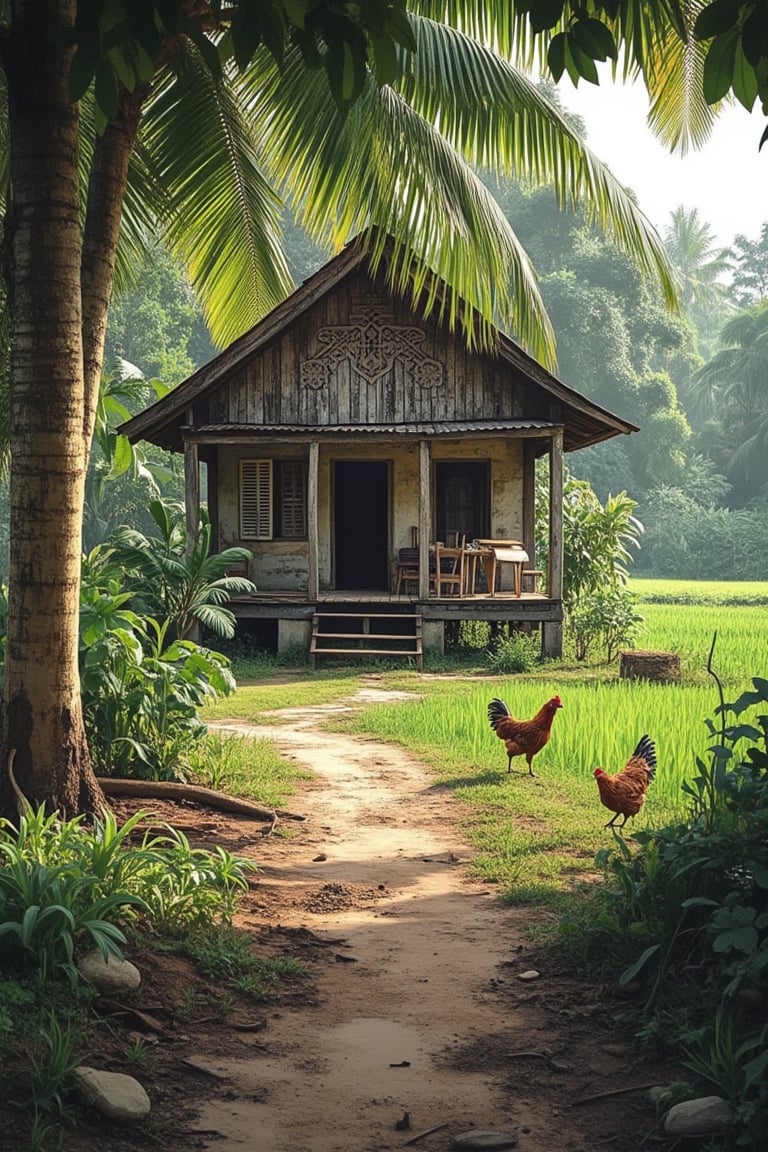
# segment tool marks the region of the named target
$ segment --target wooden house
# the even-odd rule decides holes
[[[120,429],[132,442],[143,439],[185,456],[187,525],[198,523],[202,466],[206,472],[208,510],[219,547],[245,546],[253,555],[247,570],[257,592],[232,602],[238,621],[274,620],[279,651],[301,643],[309,653],[374,651],[415,655],[420,665],[422,648],[442,649],[445,621],[483,620],[541,627],[543,653],[559,656],[562,646],[562,454],[638,429],[564,385],[501,332],[493,352],[473,350],[434,313],[426,317],[388,287],[383,267],[371,275],[362,239],[357,239],[225,351]],[[537,575],[534,540],[534,462],[546,454],[550,465],[548,570]],[[440,543],[458,545],[446,559],[435,546]]]

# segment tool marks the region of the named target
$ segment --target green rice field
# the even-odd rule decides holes
[[[687,682],[704,682],[708,679],[706,669],[713,638],[717,634],[712,664],[713,669],[724,684],[735,689],[748,686],[751,676],[764,674],[768,665],[768,604],[745,607],[705,604],[687,605],[659,603],[641,603],[640,611],[645,621],[645,629],[638,641],[637,647],[673,652],[680,654],[683,679]]]
[[[631,577],[629,581],[629,588],[638,594],[645,603],[697,604],[747,606],[758,605],[768,605],[768,581],[762,582],[688,581],[665,579],[655,579]]]

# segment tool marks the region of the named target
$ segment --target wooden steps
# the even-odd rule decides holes
[[[341,610],[334,612],[314,612],[309,656],[311,668],[315,668],[318,656],[368,658],[398,658],[414,659],[419,670],[423,670],[422,617],[416,613],[373,613],[363,610]]]

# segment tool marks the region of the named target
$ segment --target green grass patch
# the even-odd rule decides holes
[[[245,994],[259,1003],[273,1001],[283,983],[307,979],[308,971],[304,964],[291,956],[258,957],[253,954],[251,936],[228,925],[204,928],[187,934],[178,941],[177,952],[190,957],[205,976],[216,980],[217,984]]]
[[[311,774],[297,767],[293,761],[288,761],[281,755],[272,741],[261,737],[240,736],[214,730],[209,732],[197,746],[190,758],[196,781],[203,786],[253,800],[268,807],[280,808],[285,806],[286,798],[294,793],[296,780],[311,778]]]
[[[750,606],[768,604],[768,581],[753,582],[699,581],[642,578],[632,576],[629,581],[629,588],[639,596],[642,603],[693,605],[707,604],[717,605]]]
[[[282,709],[315,706],[333,702],[342,697],[354,695],[360,685],[360,675],[347,669],[342,672],[305,672],[300,671],[262,683],[251,684],[238,682],[236,695],[206,705],[199,715],[206,722],[233,719],[252,721],[261,721],[264,713]]]

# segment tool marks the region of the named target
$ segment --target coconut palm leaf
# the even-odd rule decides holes
[[[260,69],[249,72],[241,84],[249,96],[248,115],[264,126],[261,143],[264,166],[302,224],[317,242],[337,249],[350,236],[374,224],[379,226],[371,253],[374,267],[383,255],[387,233],[395,239],[388,269],[398,290],[428,291],[427,309],[439,305],[453,327],[461,317],[471,341],[477,316],[507,318],[513,305],[518,336],[543,359],[551,361],[553,339],[530,263],[499,207],[471,169],[434,127],[419,115],[390,86],[379,89],[370,80],[350,113],[343,118],[330,100],[322,73],[307,73],[299,54],[292,54],[282,73]],[[443,294],[431,271],[454,288]],[[422,259],[419,267],[411,266],[414,252]],[[490,341],[490,327],[485,327],[480,339]],[[462,299],[467,309],[460,313]]]
[[[692,31],[697,15],[705,5],[704,0],[654,0],[614,5],[615,16],[610,19],[606,6],[600,5],[598,11],[590,12],[587,6],[565,5],[560,19],[544,32],[533,32],[527,5],[511,5],[500,0],[456,0],[446,5],[428,0],[411,0],[410,9],[438,20],[448,22],[486,43],[496,43],[499,54],[513,60],[520,68],[540,74],[547,70],[547,48],[553,36],[570,30],[579,19],[595,15],[610,30],[618,49],[614,63],[606,62],[611,75],[627,81],[642,79],[650,94],[648,124],[667,148],[684,155],[688,147],[700,147],[709,137],[720,106],[708,106],[703,95],[703,64],[708,45],[693,38]]]
[[[632,252],[642,269],[659,277],[669,300],[674,298],[666,256],[655,230],[605,164],[594,155],[540,88],[500,57],[457,31],[431,21],[415,20],[417,53],[403,56],[403,77],[398,86],[415,109],[432,122],[439,123],[441,133],[472,163],[499,173],[527,178],[536,183],[553,183],[561,204],[582,204],[588,215],[613,235],[623,248]]]
[[[174,73],[166,68],[145,108],[141,132],[143,154],[157,183],[165,190],[166,200],[162,223],[172,250],[184,261],[204,310],[214,341],[223,347],[282,300],[293,287],[282,248],[279,222],[282,205],[261,172],[253,140],[259,135],[247,124],[232,85],[217,84],[195,46],[187,43],[182,66]]]
[[[337,247],[351,234],[374,222],[396,238],[394,281],[401,289],[410,281],[415,292],[427,286],[430,307],[439,299],[451,323],[456,323],[462,299],[470,309],[462,317],[469,330],[477,314],[499,320],[541,361],[552,364],[551,336],[528,258],[508,222],[467,162],[554,180],[563,199],[585,200],[594,213],[661,278],[670,299],[674,293],[662,245],[654,231],[609,171],[587,150],[559,113],[529,81],[487,50],[445,27],[414,21],[420,45],[416,56],[401,55],[399,81],[379,89],[370,81],[345,119],[331,105],[321,74],[308,74],[298,53],[288,58],[280,73],[265,53],[241,81],[249,94],[248,113],[262,125],[261,150],[264,165],[306,229],[319,241]],[[456,296],[440,297],[426,274],[412,283],[410,257],[415,252],[431,270],[454,287]],[[374,264],[384,249],[374,247]]]
[[[707,105],[703,95],[703,69],[708,45],[694,39],[689,29],[687,39],[683,40],[668,28],[653,51],[649,53],[644,77],[651,99],[648,123],[653,132],[670,151],[684,156],[690,148],[700,148],[710,136],[721,105]]]

